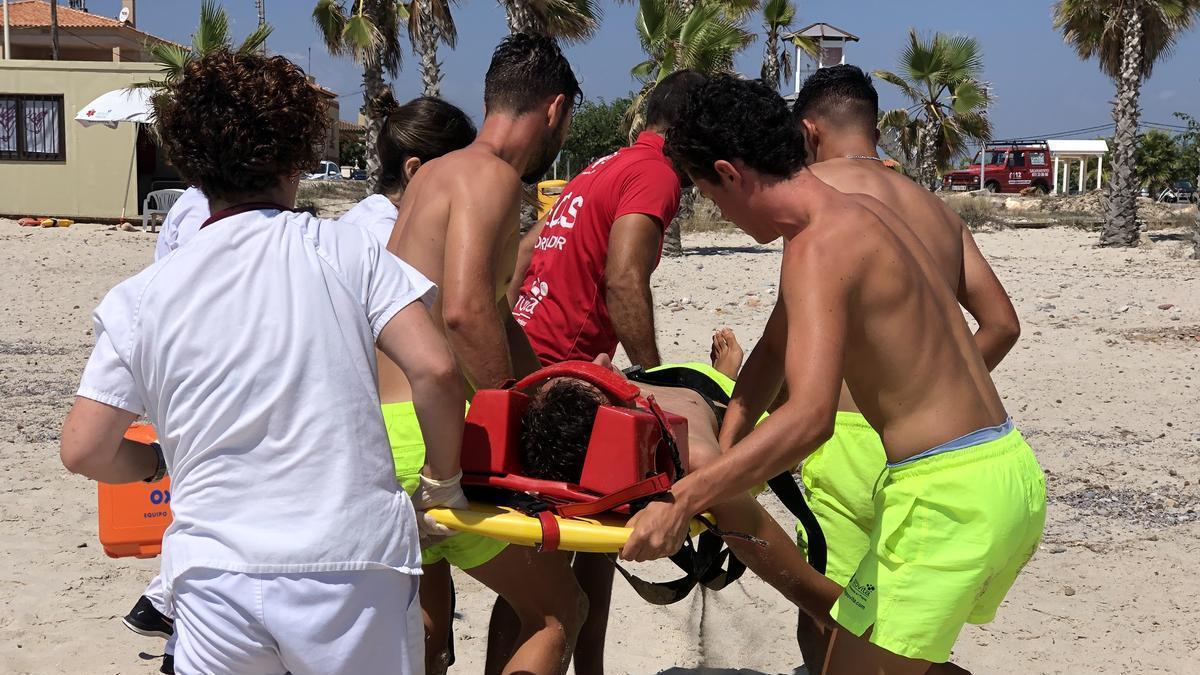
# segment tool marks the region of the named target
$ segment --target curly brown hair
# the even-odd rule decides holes
[[[315,165],[329,124],[319,91],[307,80],[302,70],[283,57],[219,50],[187,65],[181,79],[155,100],[156,114],[166,156],[188,182],[197,185],[208,198],[232,202],[279,185],[280,180]]]

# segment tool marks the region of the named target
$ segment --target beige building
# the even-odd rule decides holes
[[[140,213],[140,196],[148,192],[157,176],[170,180],[174,172],[162,164],[159,153],[140,124],[119,124],[115,129],[100,125],[84,127],[72,119],[78,111],[101,94],[149,80],[159,71],[155,64],[107,62],[0,60],[0,187],[0,214],[17,217],[38,216],[81,218],[118,218],[125,208],[131,219]]]
[[[60,60],[53,61],[49,35],[50,9],[45,0],[9,0],[11,59],[0,59],[0,215],[13,217],[48,216],[82,219],[116,219],[124,213],[129,220],[139,220],[143,197],[153,189],[184,186],[141,124],[119,124],[115,129],[100,125],[82,127],[73,117],[97,96],[159,78],[159,65],[146,62],[150,57],[143,47],[149,41],[166,41],[135,29],[134,0],[123,0],[122,21],[59,6]],[[335,93],[319,86],[332,125],[323,150],[323,158],[338,161],[338,100]]]

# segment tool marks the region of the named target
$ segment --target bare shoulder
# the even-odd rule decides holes
[[[432,161],[428,167],[437,169],[436,173],[440,180],[464,190],[471,192],[502,190],[511,191],[520,187],[521,179],[513,167],[485,148],[473,144]]]

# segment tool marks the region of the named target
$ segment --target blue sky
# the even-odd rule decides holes
[[[1051,26],[1051,1],[1026,0],[986,3],[940,0],[884,0],[800,1],[797,27],[824,20],[859,36],[862,41],[849,47],[847,60],[867,69],[893,69],[910,25],[925,33],[937,31],[975,35],[984,49],[985,78],[992,83],[996,102],[991,110],[996,137],[1037,136],[1109,123],[1113,85],[1092,62],[1081,62]],[[482,111],[482,80],[492,49],[506,32],[503,9],[496,0],[463,0],[454,10],[459,29],[458,49],[441,51],[444,70],[443,96],[478,118]],[[311,73],[325,86],[341,94],[342,118],[353,119],[361,103],[359,69],[347,58],[329,57],[309,20],[313,0],[266,0],[268,20],[276,28],[268,47],[307,68],[311,48]],[[600,32],[589,42],[566,49],[588,97],[616,98],[636,87],[628,70],[643,58],[633,25],[635,6],[600,0],[605,12]],[[1194,31],[1184,36],[1173,56],[1158,65],[1151,80],[1143,88],[1144,121],[1176,123],[1171,113],[1178,110],[1200,116],[1200,78],[1193,65],[1200,63],[1200,33]],[[138,7],[138,28],[180,42],[188,41],[198,14],[199,0],[141,1]],[[246,34],[257,20],[252,0],[225,0],[237,38]],[[420,94],[416,57],[410,57],[394,84],[400,100]],[[763,49],[761,38],[738,57],[736,66],[744,74],[758,75]],[[120,8],[120,0],[88,0],[90,11],[115,17]],[[894,107],[902,103],[893,86],[879,82],[883,107]],[[758,30],[761,20],[752,16],[751,26]],[[793,90],[789,82],[783,93]]]

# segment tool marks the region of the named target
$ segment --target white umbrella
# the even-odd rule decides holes
[[[129,88],[110,91],[100,96],[80,110],[75,119],[86,127],[95,124],[103,124],[115,129],[118,123],[124,122],[148,124],[153,122],[154,115],[153,104],[153,88]]]
[[[96,124],[102,124],[114,129],[121,123],[150,124],[154,119],[153,99],[154,89],[142,87],[114,90],[101,95],[79,111],[75,118],[84,127]],[[135,139],[129,172],[132,174],[137,145]],[[125,193],[126,202],[129,191],[131,179],[127,176],[127,183]],[[126,210],[123,205],[120,222],[125,223]]]

